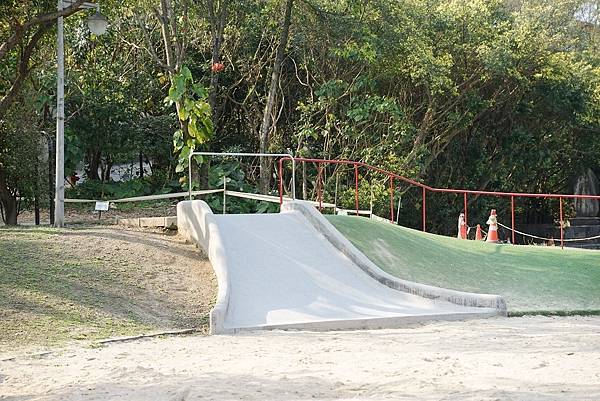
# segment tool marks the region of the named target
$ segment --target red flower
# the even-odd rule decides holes
[[[224,64],[217,62],[212,64],[212,72],[217,73],[218,73],[222,72],[225,68]]]

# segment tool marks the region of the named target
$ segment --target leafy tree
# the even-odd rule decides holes
[[[32,2],[10,0],[3,2],[0,6],[0,29],[2,33],[0,37],[0,63],[10,71],[10,75],[6,75],[0,85],[4,93],[0,99],[0,119],[10,106],[16,99],[24,83],[33,68],[29,63],[37,48],[39,43],[56,22],[59,16],[68,17],[80,11],[79,7],[86,0],[76,0],[70,5],[61,11],[55,11],[56,3],[48,0]]]
[[[570,183],[584,168],[600,169],[600,44],[597,1],[411,0],[336,1],[314,0],[290,1],[192,0],[106,0],[101,4],[111,23],[108,35],[95,38],[86,30],[82,14],[67,19],[67,153],[71,168],[83,156],[92,177],[95,164],[107,166],[117,162],[152,161],[152,174],[161,180],[142,180],[137,191],[171,190],[174,175],[185,173],[188,152],[199,149],[279,152],[289,149],[301,156],[363,160],[435,186],[518,191],[571,192]],[[12,111],[0,119],[6,127],[24,124],[32,131],[43,129],[52,135],[54,94],[54,45],[51,35],[43,34],[32,48],[26,65],[23,56],[41,24],[33,24],[22,36],[22,40],[0,57],[2,97],[16,81],[19,64],[27,66],[28,72],[20,84],[37,105],[27,122]],[[15,32],[11,27],[25,26],[33,17],[53,12],[54,3],[43,1],[28,10],[23,2],[11,2],[11,7],[0,6],[4,23],[0,43],[8,43]],[[462,209],[462,200],[454,196],[431,195],[428,226],[443,231]],[[327,198],[338,181],[337,200],[352,205],[353,171],[330,167],[324,176]],[[417,226],[420,213],[420,193],[398,183],[395,196],[402,199],[401,223]],[[238,164],[248,185],[265,189],[271,179],[271,164],[254,160]],[[388,189],[384,177],[362,176],[360,194],[373,192],[376,210],[387,215]],[[298,168],[304,196],[315,196],[317,168],[308,164]],[[555,216],[548,206],[523,203],[519,206],[535,212],[518,214],[527,221],[552,221]],[[470,196],[470,216],[477,216],[493,205],[501,212],[506,205]],[[214,184],[214,174],[208,175],[208,163],[202,163],[202,185]]]
[[[210,106],[207,101],[208,97],[208,93],[204,87],[194,82],[191,72],[187,67],[183,66],[180,73],[174,75],[172,79],[172,84],[169,90],[169,94],[165,100],[170,105],[178,103],[178,117],[182,127],[187,127],[187,136],[182,129],[176,131],[173,137],[174,152],[178,154],[178,160],[175,172],[180,173],[186,171],[189,165],[189,156],[193,152],[201,145],[208,141],[212,137],[213,129]],[[180,181],[185,183],[185,177]]]
[[[30,119],[36,114],[35,107],[25,98],[20,98],[19,102],[10,107],[0,125],[0,214],[4,223],[8,225],[16,225],[18,216],[23,201],[31,200],[35,197],[39,198],[45,188],[42,181],[40,172],[44,171],[44,157],[46,144],[44,135],[34,126],[30,126]]]

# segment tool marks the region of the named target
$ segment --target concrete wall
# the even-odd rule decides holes
[[[177,216],[169,216],[167,217],[153,217],[131,218],[117,219],[117,224],[126,226],[137,227],[164,228],[173,229],[177,228]]]
[[[177,208],[177,224],[179,233],[189,241],[196,244],[204,250],[208,255],[217,278],[218,286],[218,290],[216,303],[210,313],[210,326],[211,334],[222,334],[227,332],[224,328],[224,321],[229,301],[229,294],[230,288],[228,276],[227,260],[218,227],[215,221],[213,213],[208,205],[203,201],[195,200],[193,201],[183,201],[178,203]]]

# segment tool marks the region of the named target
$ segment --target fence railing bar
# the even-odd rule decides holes
[[[142,196],[123,198],[109,200],[105,199],[104,200],[84,199],[64,199],[65,203],[84,203],[107,202],[117,203],[130,202],[140,201],[157,200],[164,199],[181,198],[189,196],[189,192],[178,192],[176,193],[172,193],[153,195]],[[223,189],[215,189],[213,190],[204,190],[192,191],[192,196],[210,194],[216,193],[223,192]]]

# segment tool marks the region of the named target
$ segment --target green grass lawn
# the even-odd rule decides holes
[[[356,217],[344,216],[327,216],[330,222],[377,265],[387,272],[400,278],[441,287],[471,292],[497,294],[502,295],[507,301],[509,314],[514,315],[535,313],[552,314],[600,314],[600,251],[588,251],[550,247],[498,245],[462,240],[425,233],[399,226]]]
[[[10,345],[16,346],[32,343],[46,345],[70,339],[101,338],[117,334],[133,334],[150,328],[132,318],[115,316],[102,310],[103,296],[100,290],[116,285],[117,278],[103,271],[101,258],[91,255],[80,258],[58,253],[58,244],[66,240],[60,236],[60,231],[50,228],[38,228],[34,229],[0,229],[0,316],[3,322],[0,332],[0,348],[7,350]]]

